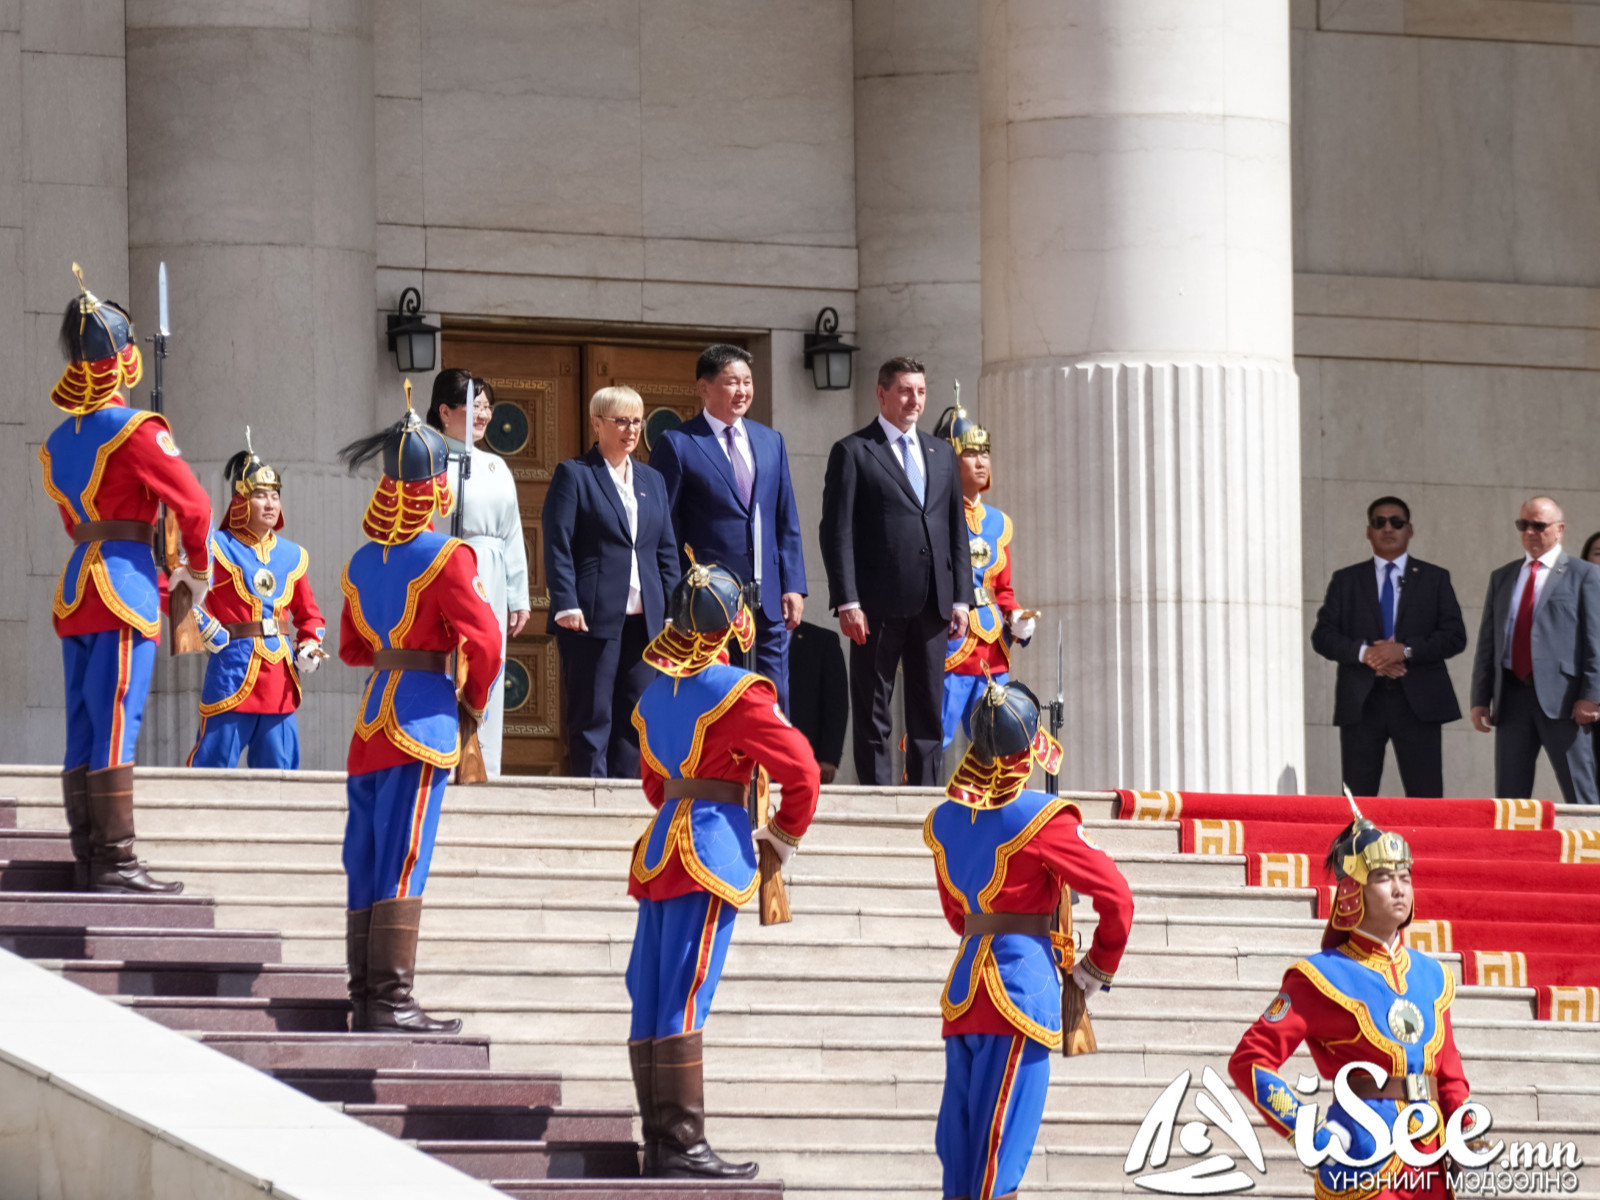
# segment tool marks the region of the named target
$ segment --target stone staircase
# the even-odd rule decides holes
[[[721,1153],[755,1158],[794,1195],[817,1200],[939,1195],[933,1128],[943,1073],[937,998],[957,940],[941,916],[919,827],[935,792],[830,787],[790,877],[794,923],[763,930],[749,912],[741,918],[707,1032],[708,1130]],[[459,1015],[500,1072],[559,1071],[562,1100],[594,1115],[632,1107],[625,1049],[628,1004],[623,979],[635,913],[624,887],[628,851],[648,812],[636,785],[557,780],[449,790],[427,893],[417,991],[432,1009]],[[1092,1005],[1101,1053],[1055,1063],[1044,1127],[1023,1190],[1029,1196],[1139,1194],[1123,1164],[1138,1126],[1160,1091],[1185,1069],[1195,1074],[1182,1119],[1191,1119],[1204,1065],[1222,1074],[1237,1039],[1275,993],[1284,967],[1318,943],[1311,890],[1244,888],[1243,858],[1181,856],[1177,824],[1116,822],[1110,793],[1080,796],[1091,838],[1117,856],[1137,902],[1133,939],[1115,988]],[[155,868],[214,899],[216,919],[233,927],[282,931],[281,958],[324,967],[263,970],[245,993],[222,993],[197,1007],[225,1026],[209,1034],[242,1058],[260,1052],[251,1020],[331,1020],[343,954],[342,776],[332,773],[150,771],[138,772],[140,847]],[[1497,1134],[1515,1141],[1573,1142],[1594,1167],[1580,1172],[1580,1195],[1600,1197],[1600,1026],[1535,1022],[1532,989],[1460,987],[1454,1027],[1476,1096],[1495,1112]],[[274,1071],[295,1071],[330,1101],[369,1106],[359,1115],[410,1136],[478,1175],[503,1166],[452,1148],[450,1116],[413,1127],[392,1107],[452,1095],[442,1078],[434,1092],[407,1091],[414,1067],[397,1061],[368,1094],[333,1078],[309,1031],[295,1061],[262,1059]],[[193,1018],[175,971],[161,995],[144,978],[74,961],[60,969],[123,995],[167,1023]],[[14,795],[23,831],[61,828],[54,771],[0,767],[0,795]],[[1310,1196],[1309,1182],[1288,1147],[1252,1115],[1268,1166],[1253,1188],[1254,1195]],[[49,952],[51,957],[101,958],[119,947],[103,930],[94,955]],[[1563,809],[1558,826],[1600,825],[1600,818]],[[294,978],[294,998],[264,991]],[[1092,928],[1093,910],[1079,904],[1080,932]],[[1315,1072],[1303,1052],[1286,1069]]]
[[[520,1200],[774,1200],[782,1195],[781,1182],[717,1185],[639,1180],[631,1096],[620,1106],[564,1104],[562,1078],[556,1071],[491,1069],[491,1041],[480,1034],[449,1037],[350,1034],[343,965],[284,963],[282,937],[275,931],[216,928],[219,905],[211,896],[129,897],[71,894],[71,859],[64,832],[17,828],[18,802],[0,798],[0,947],[54,969],[62,977],[246,1063],[382,1132],[401,1139]]]

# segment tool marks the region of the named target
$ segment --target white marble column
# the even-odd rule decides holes
[[[1277,0],[982,0],[980,39],[983,342],[982,415],[996,437],[996,501],[1015,516],[1018,600],[1044,611],[1035,648],[1018,656],[1023,679],[1053,689],[1056,621],[1064,622],[1067,668],[1064,785],[1262,792],[1297,791],[1303,775],[1298,397],[1292,358],[1288,6]]]
[[[221,505],[221,462],[243,446],[243,426],[252,425],[255,449],[284,475],[285,535],[308,547],[312,587],[335,639],[341,601],[338,582],[344,562],[360,541],[359,520],[372,483],[348,478],[334,460],[337,447],[378,427],[373,394],[376,196],[372,6],[369,0],[329,0],[276,7],[243,0],[138,0],[127,5],[127,156],[131,292],[142,333],[154,324],[156,263],[165,259],[171,272],[173,340],[167,366],[167,406],[179,445]],[[142,732],[139,762],[180,763],[194,741],[202,656],[171,660],[162,654]],[[309,679],[299,721],[305,767],[342,768],[361,678],[333,664]],[[393,398],[383,413],[391,421],[400,409]]]

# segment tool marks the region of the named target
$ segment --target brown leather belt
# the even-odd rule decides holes
[[[98,520],[80,522],[73,529],[72,540],[79,544],[100,541],[132,541],[153,546],[155,541],[155,527],[150,523],[132,520]]]
[[[963,936],[981,936],[997,934],[1021,934],[1033,936],[1048,936],[1051,932],[1051,913],[1014,913],[1010,912],[990,913],[979,912],[966,914]]]
[[[280,632],[275,620],[258,621],[225,624],[224,628],[231,638],[277,636]]]
[[[747,785],[733,781],[718,779],[668,778],[663,781],[663,795],[665,799],[692,798],[744,806],[747,796]]]
[[[449,673],[449,657],[448,652],[399,649],[381,649],[374,653],[373,670],[407,670]]]
[[[1438,1092],[1436,1077],[1430,1074],[1391,1075],[1385,1084],[1380,1086],[1363,1074],[1353,1072],[1347,1080],[1352,1092],[1362,1100],[1391,1099],[1403,1103],[1438,1103]]]

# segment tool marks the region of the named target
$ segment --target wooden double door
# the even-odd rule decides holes
[[[489,381],[494,391],[495,408],[481,447],[504,458],[516,482],[528,565],[532,615],[522,634],[510,642],[505,660],[504,774],[566,774],[567,761],[559,661],[554,637],[547,632],[549,602],[540,519],[544,500],[558,462],[581,454],[593,441],[586,409],[589,396],[600,387],[625,383],[641,393],[645,404],[646,433],[635,454],[647,461],[650,443],[666,429],[699,411],[693,370],[701,347],[534,341],[503,333],[445,330],[441,366],[464,368]],[[615,719],[626,721],[632,714],[616,714]]]

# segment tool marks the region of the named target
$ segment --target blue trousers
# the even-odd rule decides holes
[[[725,963],[737,907],[707,892],[695,891],[663,901],[641,900],[626,980],[633,1007],[630,1040],[673,1037],[702,1029]]]
[[[66,748],[63,765],[66,770],[87,765],[93,771],[132,762],[152,675],[157,643],[128,627],[61,638],[65,686]]]
[[[197,740],[185,765],[192,767],[234,768],[239,765],[241,754],[248,750],[248,767],[297,770],[300,765],[300,748],[295,714],[247,713],[230,711],[209,716],[201,716]]]
[[[945,673],[942,708],[943,748],[949,748],[959,727],[970,739],[971,733],[971,715],[988,681],[982,674],[972,675]],[[1009,673],[1001,672],[992,676],[994,683],[1004,684],[1009,682]]]
[[[415,761],[347,777],[347,822],[343,850],[343,864],[347,874],[348,909],[362,910],[381,900],[421,896],[427,879],[449,770]]]
[[[946,1080],[936,1128],[936,1148],[943,1167],[943,1197],[987,1200],[1017,1191],[1035,1145],[1045,1105],[1050,1075],[1050,1050],[1020,1033],[1010,1036],[989,1033],[946,1036]]]

